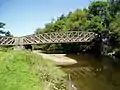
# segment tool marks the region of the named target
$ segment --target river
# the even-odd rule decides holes
[[[75,59],[79,63],[72,65],[62,66],[62,69],[65,70],[65,71],[68,75],[69,79],[68,86],[69,90],[120,90],[120,64],[119,60],[108,57],[103,56],[99,57],[86,54],[82,55],[69,54],[65,56]]]

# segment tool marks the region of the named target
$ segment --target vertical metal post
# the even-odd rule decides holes
[[[19,37],[19,45],[22,50],[23,48],[23,37]]]
[[[22,46],[23,46],[23,37],[19,37],[19,45]]]
[[[17,37],[13,37],[15,38],[15,45],[14,50],[17,50],[18,48],[18,46],[19,42]]]
[[[18,37],[15,37],[15,46],[18,46],[19,44]]]
[[[15,37],[15,50],[18,50],[23,49],[23,38],[21,37]]]

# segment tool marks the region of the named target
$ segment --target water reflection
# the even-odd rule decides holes
[[[63,68],[68,74],[68,75],[70,74],[72,84],[73,82],[74,87],[78,88],[77,89],[78,90],[120,90],[120,79],[119,81],[120,75],[120,69],[119,65],[120,66],[118,61],[117,59],[117,64],[112,58],[108,57],[95,57],[91,55],[74,55],[72,54],[70,55],[71,54],[67,55],[68,57],[76,59],[78,62],[77,64],[69,66],[63,66]],[[71,90],[75,90],[75,89],[71,89]]]

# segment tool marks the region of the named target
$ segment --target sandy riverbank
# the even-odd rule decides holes
[[[77,61],[68,57],[66,57],[66,54],[49,54],[41,53],[38,51],[34,51],[32,52],[42,56],[44,58],[54,61],[55,64],[58,65],[71,65],[77,63]]]

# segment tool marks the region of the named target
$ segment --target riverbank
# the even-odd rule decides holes
[[[67,54],[48,54],[42,53],[38,51],[34,51],[32,52],[38,55],[41,55],[43,58],[48,59],[52,61],[57,65],[69,65],[76,64],[78,62],[74,59],[70,58],[65,55]]]
[[[13,51],[15,50],[11,50],[7,51],[0,51],[0,57],[1,55],[0,64],[0,90],[49,90],[47,89],[54,90],[64,90],[62,89],[66,90],[66,74],[63,70],[56,66],[50,61],[46,59],[42,58],[39,56],[33,53],[26,51],[19,50]]]

